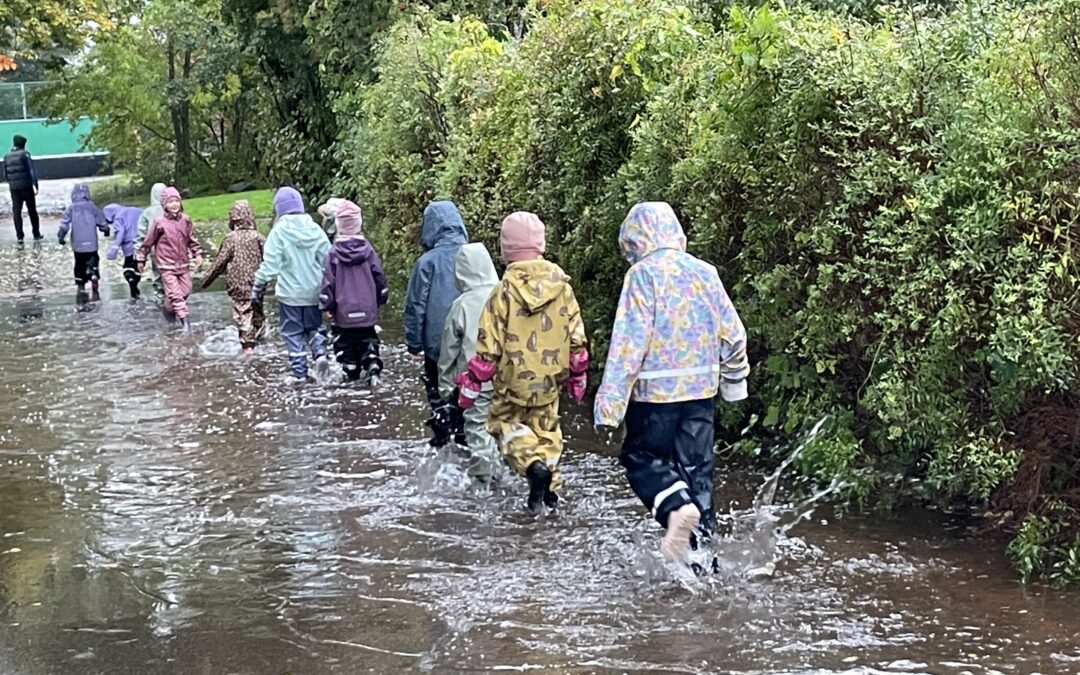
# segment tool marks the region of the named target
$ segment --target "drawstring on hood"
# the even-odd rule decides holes
[[[456,205],[450,201],[437,201],[429,204],[425,209],[422,222],[421,235],[421,244],[426,251],[441,246],[461,246],[468,242],[467,231],[460,213]]]
[[[491,258],[485,246],[480,243],[473,243],[462,246],[455,257],[455,284],[458,290],[462,293],[478,289],[489,288],[498,283],[499,278]]]
[[[632,207],[621,226],[619,236],[619,246],[625,258],[633,265],[655,252],[663,249],[686,250],[687,240],[681,225],[670,204],[663,202],[643,202]]]

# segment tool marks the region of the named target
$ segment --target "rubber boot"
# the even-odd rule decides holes
[[[661,551],[665,559],[669,561],[683,560],[691,545],[691,537],[700,520],[700,512],[696,505],[688,503],[669,514],[666,531],[661,543]]]
[[[179,328],[182,333],[191,333],[191,326],[190,321],[188,317],[183,317],[178,320],[178,324]]]
[[[527,468],[526,475],[529,485],[529,493],[527,505],[528,510],[533,513],[539,513],[544,505],[546,495],[550,493],[550,486],[552,478],[552,472],[542,461],[536,460]]]

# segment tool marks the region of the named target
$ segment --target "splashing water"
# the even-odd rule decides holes
[[[718,515],[718,528],[716,568],[719,574],[726,579],[737,577],[761,578],[774,576],[780,557],[780,544],[792,528],[809,517],[822,502],[844,488],[843,481],[835,480],[828,486],[818,490],[796,504],[775,504],[775,498],[781,479],[785,472],[817,437],[827,419],[822,417],[812,428],[796,447],[764,481],[758,489],[749,509],[732,509],[726,514]],[[699,566],[703,564],[703,559],[694,559]]]
[[[823,494],[784,504],[777,487],[800,447],[769,477],[717,473],[717,502],[749,505],[724,514],[719,549],[722,574],[684,583],[662,566],[657,552],[660,530],[630,491],[613,452],[590,433],[586,409],[565,407],[564,500],[556,514],[524,514],[525,481],[506,475],[482,495],[472,491],[462,459],[427,448],[420,374],[392,327],[383,334],[384,381],[376,393],[351,383],[293,383],[280,342],[268,338],[250,358],[231,357],[230,302],[224,293],[195,293],[190,302],[196,331],[189,337],[170,331],[151,302],[130,303],[118,277],[92,312],[77,313],[70,287],[70,253],[0,245],[0,417],[0,672],[24,675],[116,673],[467,673],[500,672],[582,673],[1072,673],[1080,656],[1080,621],[1073,596],[1018,586],[1002,555],[1002,541],[970,533],[965,522],[918,510],[894,518],[849,516],[827,524],[809,515]],[[754,570],[771,564],[776,576],[761,579]]]

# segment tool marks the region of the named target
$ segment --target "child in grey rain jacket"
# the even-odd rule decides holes
[[[467,367],[469,360],[475,356],[480,316],[493,289],[500,281],[489,253],[482,243],[473,243],[462,246],[455,257],[455,275],[456,287],[461,293],[450,306],[443,332],[439,362],[439,391],[442,398],[449,401],[457,401],[455,380]],[[499,455],[495,441],[486,428],[493,387],[489,382],[484,384],[474,406],[464,412],[464,435],[470,458],[468,472],[479,484],[488,483]]]

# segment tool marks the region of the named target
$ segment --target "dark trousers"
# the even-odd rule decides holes
[[[21,242],[24,238],[22,211],[24,204],[28,211],[34,238],[41,238],[38,213],[36,207],[36,196],[32,187],[17,189],[11,189],[12,212],[17,238]]]
[[[99,266],[100,262],[99,255],[96,251],[91,252],[74,252],[74,278],[77,285],[82,286],[89,282],[96,282],[99,278]]]
[[[332,328],[333,342],[333,348],[338,362],[349,380],[357,381],[364,372],[372,376],[378,376],[382,371],[383,365],[380,357],[379,346],[379,339],[374,327],[343,328],[335,326]]]
[[[287,348],[292,374],[299,379],[307,378],[308,370],[307,348],[309,347],[313,358],[317,359],[326,355],[326,338],[322,322],[322,317],[317,305],[305,306],[295,306],[279,303],[279,311],[280,329]]]
[[[124,262],[123,273],[125,280],[129,286],[132,299],[140,297],[139,285],[141,277],[137,270],[137,265],[134,255],[130,256],[126,256]]]
[[[626,415],[626,434],[620,458],[633,490],[661,525],[666,528],[669,514],[686,504],[694,503],[701,512],[700,532],[710,537],[715,529],[715,514],[712,497],[712,480],[714,433],[714,401],[702,400],[671,403],[631,402]]]
[[[424,372],[422,378],[428,403],[432,410],[433,414],[428,424],[432,429],[438,442],[442,443],[452,435],[459,436],[464,435],[464,416],[456,401],[443,401],[439,389],[439,370],[437,360],[425,355],[424,366]]]

